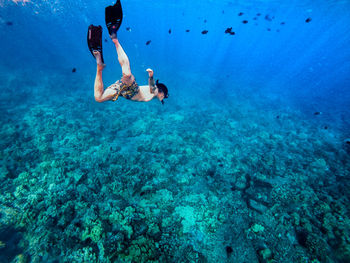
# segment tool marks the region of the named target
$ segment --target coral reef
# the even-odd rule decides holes
[[[94,103],[90,93],[76,90],[76,93],[56,96],[44,95],[34,105],[24,101],[7,108],[2,107],[0,138],[1,150],[0,241],[0,262],[152,262],[350,262],[349,174],[350,162],[340,131],[329,129],[321,132],[299,112],[285,109],[266,108],[264,104],[242,99],[238,102],[228,100],[224,106],[207,100],[205,107],[195,107],[190,103],[168,103],[166,111],[152,104],[136,104],[121,100],[114,104],[110,103],[100,104]]]

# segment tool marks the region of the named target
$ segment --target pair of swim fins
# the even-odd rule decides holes
[[[117,32],[121,25],[123,17],[123,13],[121,4],[120,0],[116,0],[118,1],[113,6],[109,6],[105,8],[105,20],[108,31],[111,38],[116,38]],[[91,53],[95,58],[93,51],[99,51],[102,59],[102,63],[104,63],[102,51],[102,26],[95,26],[91,24],[88,29],[87,40],[88,46]]]

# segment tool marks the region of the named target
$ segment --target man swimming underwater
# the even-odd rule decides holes
[[[87,38],[89,50],[95,58],[97,63],[97,69],[94,87],[94,97],[97,102],[102,102],[110,100],[114,101],[117,100],[120,95],[125,98],[135,101],[142,101],[146,102],[151,100],[154,98],[158,98],[164,105],[164,99],[168,97],[168,90],[165,85],[154,81],[153,76],[153,70],[149,68],[147,70],[149,77],[148,85],[140,86],[136,83],[135,78],[131,72],[129,60],[117,38],[117,32],[122,22],[123,14],[120,0],[117,0],[115,5],[106,7],[105,12],[105,19],[109,34],[116,48],[118,59],[122,69],[122,78],[104,90],[104,87],[102,79],[102,72],[105,66],[103,58],[102,47],[102,26],[89,25],[88,34]]]

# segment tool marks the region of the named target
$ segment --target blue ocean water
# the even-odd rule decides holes
[[[102,72],[105,88],[120,79],[122,75],[116,52],[105,25],[104,9],[114,1],[68,1],[0,0],[0,91],[0,188],[0,262],[350,262],[350,156],[350,1],[280,1],[276,0],[232,1],[140,1],[136,0],[122,1],[124,16],[118,38],[130,60],[131,71],[140,85],[148,85],[147,68],[152,68],[156,79],[167,85],[170,95],[163,106],[157,99],[147,102],[134,102],[121,97],[115,102],[97,103],[94,98],[96,63],[87,46],[87,31],[90,24],[103,25],[103,54],[106,67]]]

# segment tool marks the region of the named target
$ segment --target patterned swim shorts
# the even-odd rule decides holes
[[[108,88],[116,90],[117,92],[113,100],[114,101],[118,99],[119,95],[123,95],[122,96],[127,99],[132,99],[132,97],[136,95],[139,91],[139,87],[135,80],[133,82],[131,85],[129,85],[125,83],[120,80],[117,81],[117,82],[109,86]]]

